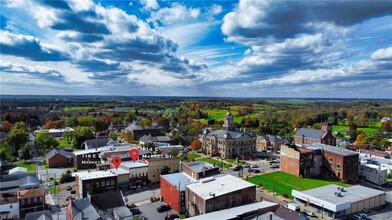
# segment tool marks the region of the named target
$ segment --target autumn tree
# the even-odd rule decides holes
[[[143,127],[143,128],[146,127],[151,127],[152,123],[151,120],[150,120],[147,118],[144,119],[139,122],[139,125]]]
[[[384,122],[383,121],[381,129],[388,132],[392,132],[392,120],[388,120]]]
[[[65,126],[65,122],[62,120],[49,120],[45,123],[44,127],[47,129],[57,129],[61,128]]]
[[[109,134],[109,138],[113,140],[117,140],[118,136],[117,132],[113,131],[110,131]]]
[[[18,122],[16,123],[15,123],[13,127],[12,127],[5,140],[5,143],[11,147],[13,151],[13,154],[16,155],[21,147],[25,145],[27,142],[28,141],[27,134],[24,123],[22,122]]]
[[[4,132],[8,133],[11,129],[12,125],[12,123],[8,121],[3,121],[1,127],[1,131]]]
[[[358,134],[356,138],[355,144],[357,145],[361,144],[365,144],[366,135],[363,133],[359,134]]]
[[[122,131],[121,136],[124,140],[125,142],[129,143],[133,141],[134,139],[133,134],[130,132],[123,132]]]
[[[196,139],[193,140],[191,144],[191,148],[193,151],[197,151],[201,149],[201,142],[200,140],[196,138]]]

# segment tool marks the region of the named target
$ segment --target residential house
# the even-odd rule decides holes
[[[0,197],[0,219],[18,219],[19,217],[19,204],[18,197],[15,195],[9,194],[11,195],[2,194]]]
[[[52,213],[48,210],[42,210],[44,211],[39,211],[35,212],[27,213],[25,217],[25,220],[52,220]]]
[[[219,166],[215,166],[209,163],[205,162],[194,161],[196,162],[192,162],[184,163],[182,165],[182,172],[183,172],[189,176],[196,180],[198,180],[201,178],[212,176],[220,173]]]
[[[364,179],[377,185],[384,185],[386,182],[387,184],[387,179],[388,169],[386,168],[381,167],[381,166],[369,163],[365,160],[366,161],[361,161],[359,168],[359,178]]]
[[[127,208],[122,195],[120,191],[111,191],[109,192],[91,195],[90,200],[92,205],[98,210],[106,211],[116,218],[114,219],[120,219],[124,220],[133,217],[133,216],[129,209]],[[125,207],[128,210],[124,210]]]
[[[61,148],[55,148],[46,154],[46,156],[47,166],[50,168],[63,167],[67,167],[72,165],[74,156],[73,153],[68,151]]]
[[[26,213],[28,213],[37,211],[41,211],[45,209],[45,190],[42,188],[36,188],[32,189],[22,190],[17,192],[17,196],[19,203],[20,217],[24,217]]]
[[[285,139],[279,136],[275,135],[267,135],[265,136],[257,136],[256,145],[256,150],[258,151],[262,151],[266,150],[271,151],[279,151],[282,144],[284,144],[285,140]]]
[[[67,220],[96,220],[101,219],[100,215],[98,213],[95,208],[91,205],[90,200],[86,198],[82,198],[84,199],[70,199],[68,203],[67,210]]]
[[[279,206],[279,208],[275,211],[274,215],[281,218],[285,220],[307,220],[308,218],[302,213],[298,211],[292,210],[288,208],[283,206]]]
[[[139,140],[140,145],[145,145],[157,143],[164,143],[171,144],[172,142],[171,138],[170,137],[166,135],[159,136],[143,135]]]
[[[71,129],[73,128],[67,127],[63,129],[48,129],[38,130],[34,131],[34,135],[35,137],[37,133],[42,132],[46,132],[47,134],[56,138],[61,138],[65,132],[72,132],[75,130]]]

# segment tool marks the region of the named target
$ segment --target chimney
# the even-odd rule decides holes
[[[270,214],[269,216],[269,220],[272,220],[273,214]]]

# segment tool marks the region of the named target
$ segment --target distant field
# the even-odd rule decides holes
[[[215,159],[209,158],[199,158],[201,159],[197,159],[197,161],[207,162],[211,164],[215,164],[219,165],[224,168],[228,168],[231,166],[228,164]]]
[[[375,133],[380,132],[380,129],[378,128],[357,128],[357,131],[362,131],[367,135],[371,135]],[[333,125],[332,127],[332,131],[334,132],[338,131],[343,132],[350,129],[349,128],[348,126],[340,125]]]
[[[76,106],[72,107],[66,107],[62,110],[67,111],[83,111],[81,110],[87,111],[93,109],[92,107],[91,107]]]
[[[218,121],[223,121],[228,111],[228,109],[204,109],[202,110],[208,113],[209,119],[214,119]],[[244,116],[238,116],[238,108],[241,106],[232,106],[231,105],[230,110],[234,117],[234,122],[240,124],[243,118],[246,117],[256,118],[258,117],[258,113],[255,113]]]
[[[309,103],[314,101],[299,99],[270,99],[265,101],[269,102],[267,103],[276,104],[304,104]]]
[[[263,183],[263,188],[269,191],[273,191],[280,195],[288,194],[291,199],[292,197],[291,192],[293,189],[301,191],[323,186],[331,184],[334,184],[345,187],[349,186],[349,185],[336,181],[332,181],[319,179],[309,178],[301,178],[288,174],[281,172],[277,172],[268,174],[256,176],[249,178],[248,181],[257,185],[261,182]]]

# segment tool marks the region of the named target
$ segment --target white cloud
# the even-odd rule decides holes
[[[217,15],[221,13],[222,11],[222,6],[217,4],[213,4],[210,9],[210,13],[213,15]]]
[[[140,0],[140,3],[145,6],[143,7],[146,9],[153,9],[155,10],[159,8],[160,7],[157,1],[155,0]]]
[[[149,20],[155,23],[160,22],[167,25],[170,25],[177,22],[182,22],[186,21],[189,22],[189,19],[196,19],[199,17],[200,13],[201,12],[199,8],[188,8],[184,5],[179,3],[173,3],[172,2],[171,7],[168,7],[162,8],[156,11],[152,12]]]
[[[391,62],[392,58],[392,47],[388,47],[390,48],[380,49],[371,54],[371,59],[374,60],[385,60],[389,59]]]

